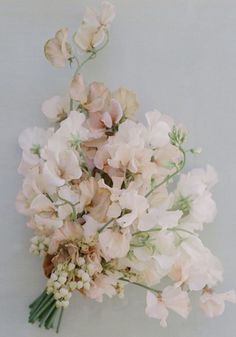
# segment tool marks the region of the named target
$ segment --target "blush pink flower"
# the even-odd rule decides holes
[[[166,321],[169,314],[168,309],[170,309],[176,312],[182,317],[186,319],[188,316],[191,309],[189,297],[187,292],[180,289],[182,288],[176,288],[169,286],[163,290],[162,295],[155,295],[148,290],[147,295],[146,301],[147,301],[146,309],[146,313],[148,317],[159,319],[161,327],[166,327],[167,323]]]

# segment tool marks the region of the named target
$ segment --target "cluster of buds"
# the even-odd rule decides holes
[[[31,239],[30,252],[31,253],[35,255],[38,255],[43,256],[47,253],[50,240],[48,237],[42,236],[35,236]]]
[[[47,283],[47,293],[49,294],[53,293],[54,297],[56,300],[56,307],[67,307],[73,291],[77,290],[81,291],[90,289],[92,278],[96,271],[94,265],[91,263],[87,263],[85,257],[79,256],[75,263],[70,260],[70,262],[59,263],[56,268],[51,274],[49,279]]]
[[[58,308],[61,307],[67,307],[69,304],[69,299],[71,298],[72,294],[71,290],[69,286],[69,281],[71,272],[69,270],[69,265],[62,264],[58,264],[58,265],[55,271],[51,274],[50,278],[47,283],[47,292],[48,294],[53,293],[56,300],[56,305]]]

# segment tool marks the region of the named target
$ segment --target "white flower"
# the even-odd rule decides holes
[[[77,156],[75,154],[72,150],[65,150],[58,153],[57,157],[55,157],[54,153],[47,151],[47,160],[44,166],[43,170],[43,174],[46,181],[50,184],[56,186],[61,186],[65,184],[65,183],[74,179],[78,179],[81,177],[82,173],[78,160]]]
[[[202,196],[198,197],[192,202],[191,206],[190,215],[195,221],[195,222],[206,223],[212,223],[216,215],[216,205],[213,199],[212,198],[212,194],[209,192],[205,192]]]
[[[98,275],[92,283],[90,289],[86,291],[86,296],[99,302],[103,302],[103,295],[106,295],[111,298],[115,295],[116,295],[116,291],[115,287],[117,284],[120,275],[119,273],[115,273],[115,274],[106,275],[102,274],[98,274]]]
[[[53,96],[45,101],[42,105],[42,111],[49,120],[53,122],[57,122],[66,117],[66,109],[65,105],[66,105],[65,99],[59,96]]]
[[[66,63],[67,60],[71,58],[72,54],[71,52],[71,48],[67,41],[68,32],[68,28],[62,28],[62,29],[58,31],[55,35],[55,37],[47,41],[44,47],[44,52],[47,59],[53,66],[58,67],[65,67]]]
[[[146,299],[147,303],[146,308],[146,312],[147,316],[158,319],[160,320],[160,324],[162,327],[166,327],[167,323],[166,321],[169,313],[168,308],[174,311],[184,318],[186,319],[188,316],[191,308],[190,306],[190,302],[188,294],[186,291],[182,291],[181,288],[176,288],[169,286],[164,289],[161,295],[155,295],[149,291],[147,293],[147,297]]]
[[[23,160],[27,163],[33,166],[38,164],[40,160],[41,151],[43,147],[47,144],[49,138],[52,134],[53,133],[53,129],[51,128],[46,130],[41,128],[35,127],[31,128],[26,129],[20,134],[19,139],[19,144],[23,151]]]
[[[218,259],[211,253],[209,249],[204,246],[199,238],[191,236],[184,240],[177,249],[176,260],[170,273],[170,277],[176,282],[176,287],[186,283],[190,289],[195,291],[203,289],[207,284],[210,286],[216,286],[214,285],[222,280],[222,267]]]
[[[180,219],[182,215],[182,211],[176,210],[178,211],[171,211],[171,203],[171,198],[169,198],[157,208],[149,208],[147,213],[144,213],[142,217],[141,216],[138,224],[138,228],[143,231],[148,230],[149,230],[155,227],[168,228],[172,228],[177,226]]]
[[[120,103],[122,110],[125,116],[130,119],[133,119],[138,109],[139,105],[137,99],[137,97],[135,93],[125,88],[120,88],[113,93],[113,97]]]
[[[83,216],[83,217],[85,221],[85,225],[84,223],[83,228],[85,237],[89,239],[91,237],[95,235],[98,231],[104,224],[102,224],[97,221],[91,216],[88,214],[86,215]]]
[[[206,169],[207,170],[199,169],[195,169],[191,171],[186,174],[182,174],[178,183],[177,190],[177,192],[181,194],[183,197],[192,196],[193,198],[197,196],[202,195],[205,191],[209,191],[215,184],[217,181],[217,174],[214,169],[210,166],[208,165]]]
[[[83,21],[74,37],[74,40],[81,50],[86,51],[91,51],[97,48],[104,43],[107,33],[109,27],[115,16],[114,6],[108,2],[103,2],[101,7],[101,11],[98,15],[93,9],[87,8]]]
[[[33,212],[35,213],[34,220],[36,227],[45,227],[49,229],[53,228],[57,228],[62,227],[63,223],[61,219],[57,218],[56,208],[54,204],[44,195],[42,194],[38,194],[33,200],[30,207]]]
[[[98,150],[95,156],[94,161],[95,165],[101,170],[106,163],[113,168],[122,170],[127,169],[133,173],[140,173],[144,171],[150,164],[152,155],[152,151],[145,147],[145,143],[146,135],[147,130],[145,128],[142,124],[136,123],[130,120],[126,120],[125,122],[121,124],[117,133],[113,137],[109,137],[108,142],[102,147]]]
[[[187,174],[182,174],[179,181],[175,194],[175,205],[181,209],[181,206],[184,213],[183,224],[184,228],[192,230],[203,230],[203,224],[212,222],[214,220],[216,213],[216,205],[213,199],[210,190],[214,185],[217,181],[217,175],[215,171],[211,166],[207,166],[206,170],[200,169],[196,169],[191,171]]]
[[[86,86],[82,75],[78,74],[73,79],[70,86],[70,94],[71,98],[78,101],[82,104],[84,104],[86,101],[87,103],[87,98],[88,94]]]
[[[213,317],[221,315],[224,312],[225,308],[225,301],[236,303],[236,296],[235,291],[232,290],[225,293],[221,293],[217,294],[213,290],[208,288],[209,289],[204,290],[202,295],[200,297],[200,306],[201,308],[208,317]]]
[[[117,221],[121,227],[127,227],[131,225],[136,219],[146,211],[148,207],[148,203],[147,199],[143,196],[139,195],[136,191],[133,191],[123,190],[120,197],[118,198],[121,209],[126,210],[127,210],[126,214],[117,219]]]
[[[93,50],[97,48],[104,42],[105,38],[105,32],[103,28],[99,28],[99,29],[92,27],[86,24],[82,24],[79,29],[77,33],[75,34],[74,39],[75,42],[81,50],[88,52]]]
[[[69,186],[63,185],[65,186],[60,187],[58,193],[59,200],[57,202],[59,206],[58,207],[57,212],[58,210],[58,215],[60,218],[61,219],[66,219],[73,211],[72,205],[70,204],[75,205],[74,208],[77,212],[80,210],[79,205],[79,194],[74,192]],[[66,203],[65,201],[66,199]]]
[[[18,212],[22,213],[26,215],[30,215],[32,214],[32,210],[30,209],[31,203],[36,196],[42,192],[42,186],[39,186],[34,178],[30,176],[27,176],[24,180],[23,182],[22,191],[18,194],[16,202],[16,207],[18,211]]]
[[[94,10],[89,8],[87,8],[83,19],[84,23],[92,27],[99,28],[97,27],[103,26],[104,28],[108,28],[114,19],[115,17],[115,9],[113,5],[107,1],[103,1],[101,4],[101,10],[99,14]]]
[[[122,258],[126,256],[128,252],[130,247],[131,235],[129,230],[125,229],[121,231],[117,231],[112,229],[107,229],[100,233],[99,236],[99,241],[102,252],[106,260],[108,260],[116,258]]]
[[[73,149],[77,150],[80,146],[81,142],[88,140],[89,136],[89,130],[85,127],[84,122],[85,124],[85,118],[84,114],[80,113],[77,111],[71,111],[69,115],[65,120],[61,122],[60,127],[49,140],[47,148],[55,153],[61,152],[61,151],[73,148]]]
[[[169,135],[171,131],[173,124],[173,122],[169,117],[162,115],[159,111],[155,110],[145,114],[148,124],[148,142],[153,148],[157,148],[162,147],[166,145],[170,142]]]

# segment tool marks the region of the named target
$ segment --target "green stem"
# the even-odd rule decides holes
[[[43,301],[41,301],[33,308],[32,309],[30,312],[29,320],[30,322],[33,321],[34,318],[38,311],[48,302],[51,297],[50,295],[50,297],[46,294],[42,300]]]
[[[47,318],[44,325],[46,329],[48,329],[53,328],[53,324],[55,320],[58,309],[58,308],[55,307],[57,306],[54,306],[50,314]]]
[[[98,230],[98,233],[101,233],[108,225],[109,227],[109,223],[110,225],[115,219],[112,218],[112,219],[108,221],[105,225]]]
[[[72,207],[72,217],[73,221],[75,221],[77,216],[76,209],[75,210],[75,205],[69,201],[63,198],[58,195],[58,198],[68,204]]]
[[[138,231],[132,234],[132,236],[140,235],[140,234],[152,232],[158,232],[162,230],[164,228],[154,228],[149,230],[143,231]],[[173,227],[175,228],[168,228],[165,230],[172,231],[180,231],[188,233],[188,234],[196,236],[196,234],[185,229],[181,228]]]
[[[161,228],[154,228],[149,230],[143,231],[138,231],[132,234],[132,236],[139,235],[139,234],[153,232],[160,231],[163,229]]]
[[[82,68],[86,63],[95,58],[96,58],[97,54],[105,48],[109,42],[109,34],[108,30],[106,36],[106,40],[105,42],[100,48],[91,50],[89,53],[89,56],[80,63],[76,57],[74,59],[76,60],[77,64],[77,68],[74,74],[73,78],[75,78],[80,72]],[[70,100],[70,111],[73,110],[73,102],[74,102],[72,98]]]
[[[56,333],[60,332],[59,331],[60,326],[62,318],[63,312],[64,312],[64,308],[62,307],[60,311],[60,313],[58,322],[56,330]]]
[[[46,294],[46,290],[44,290],[42,294],[35,299],[29,306],[30,309],[33,310],[33,308],[40,304],[43,299],[44,298]]]
[[[97,53],[104,49],[107,45],[109,42],[109,32],[107,32],[106,39],[105,43],[99,48],[98,49],[94,49],[89,52],[90,54],[85,60],[80,63],[79,63],[77,59],[77,63],[78,65],[74,75],[74,77],[79,74],[80,71],[85,64],[96,57]]]
[[[168,175],[158,184],[153,187],[145,196],[146,198],[150,196],[155,190],[164,184],[169,182],[169,180],[170,180],[175,176],[184,168],[186,161],[186,154],[182,147],[179,147],[179,149],[183,155],[183,159],[180,164],[178,168],[177,168],[175,172],[170,175]]]
[[[192,232],[182,228],[178,228],[174,227],[175,228],[170,228],[167,230],[172,231],[180,231],[185,232],[191,235],[196,236],[196,234]]]
[[[121,278],[118,280],[121,280],[129,283],[132,284],[136,285],[145,289],[156,293],[159,294],[161,293],[161,291],[147,286],[143,284],[137,282],[133,282],[125,278]]]
[[[43,312],[47,310],[53,303],[54,305],[55,299],[53,296],[47,299],[46,303],[42,303],[44,304],[40,306],[32,316],[30,322],[34,323],[40,316]]]
[[[46,314],[43,314],[41,319],[40,322],[39,327],[40,327],[42,326],[45,321],[46,323],[46,321],[52,313],[56,307],[55,304],[51,307],[50,307],[49,311],[46,312]]]

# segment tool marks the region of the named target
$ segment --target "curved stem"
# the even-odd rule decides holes
[[[77,63],[77,67],[73,77],[74,78],[79,74],[82,68],[86,63],[95,58],[96,58],[97,53],[104,49],[107,45],[109,42],[109,33],[107,30],[106,39],[105,43],[100,47],[101,48],[91,50],[89,53],[89,56],[86,58],[80,63],[79,64],[79,60],[75,56],[74,59],[75,59]],[[74,101],[71,97],[70,99],[70,110],[71,112],[74,108]]]
[[[98,230],[98,233],[101,233],[108,225],[112,223],[115,219],[112,218],[112,219],[108,221],[105,225]]]
[[[196,234],[192,232],[182,228],[173,227],[175,228],[170,228],[167,230],[172,231],[180,231],[185,232],[191,235],[196,236],[198,236]]]
[[[161,293],[161,291],[147,286],[143,284],[137,282],[133,282],[125,278],[121,278],[118,280],[121,280],[129,283],[132,284],[136,285],[145,289],[156,293],[159,294]]]
[[[69,201],[63,198],[58,195],[58,198],[68,204],[72,207],[72,215],[74,221],[76,218],[77,213],[76,212],[75,205]]]
[[[74,77],[79,74],[80,71],[85,64],[89,61],[95,58],[98,52],[99,52],[105,48],[109,42],[109,34],[108,30],[106,36],[106,40],[105,42],[100,48],[91,50],[89,53],[90,53],[88,57],[80,63],[79,62],[77,58],[76,59],[78,65],[74,75]]]
[[[186,154],[182,147],[179,147],[179,149],[182,153],[183,155],[183,159],[180,164],[178,168],[177,168],[175,172],[170,175],[168,175],[158,184],[153,187],[145,196],[146,197],[150,196],[155,190],[164,184],[169,182],[169,180],[170,180],[175,176],[184,168],[186,161]]]
[[[152,228],[152,229],[144,231],[138,231],[132,234],[132,236],[139,235],[139,234],[153,232],[160,231],[164,228]]]

